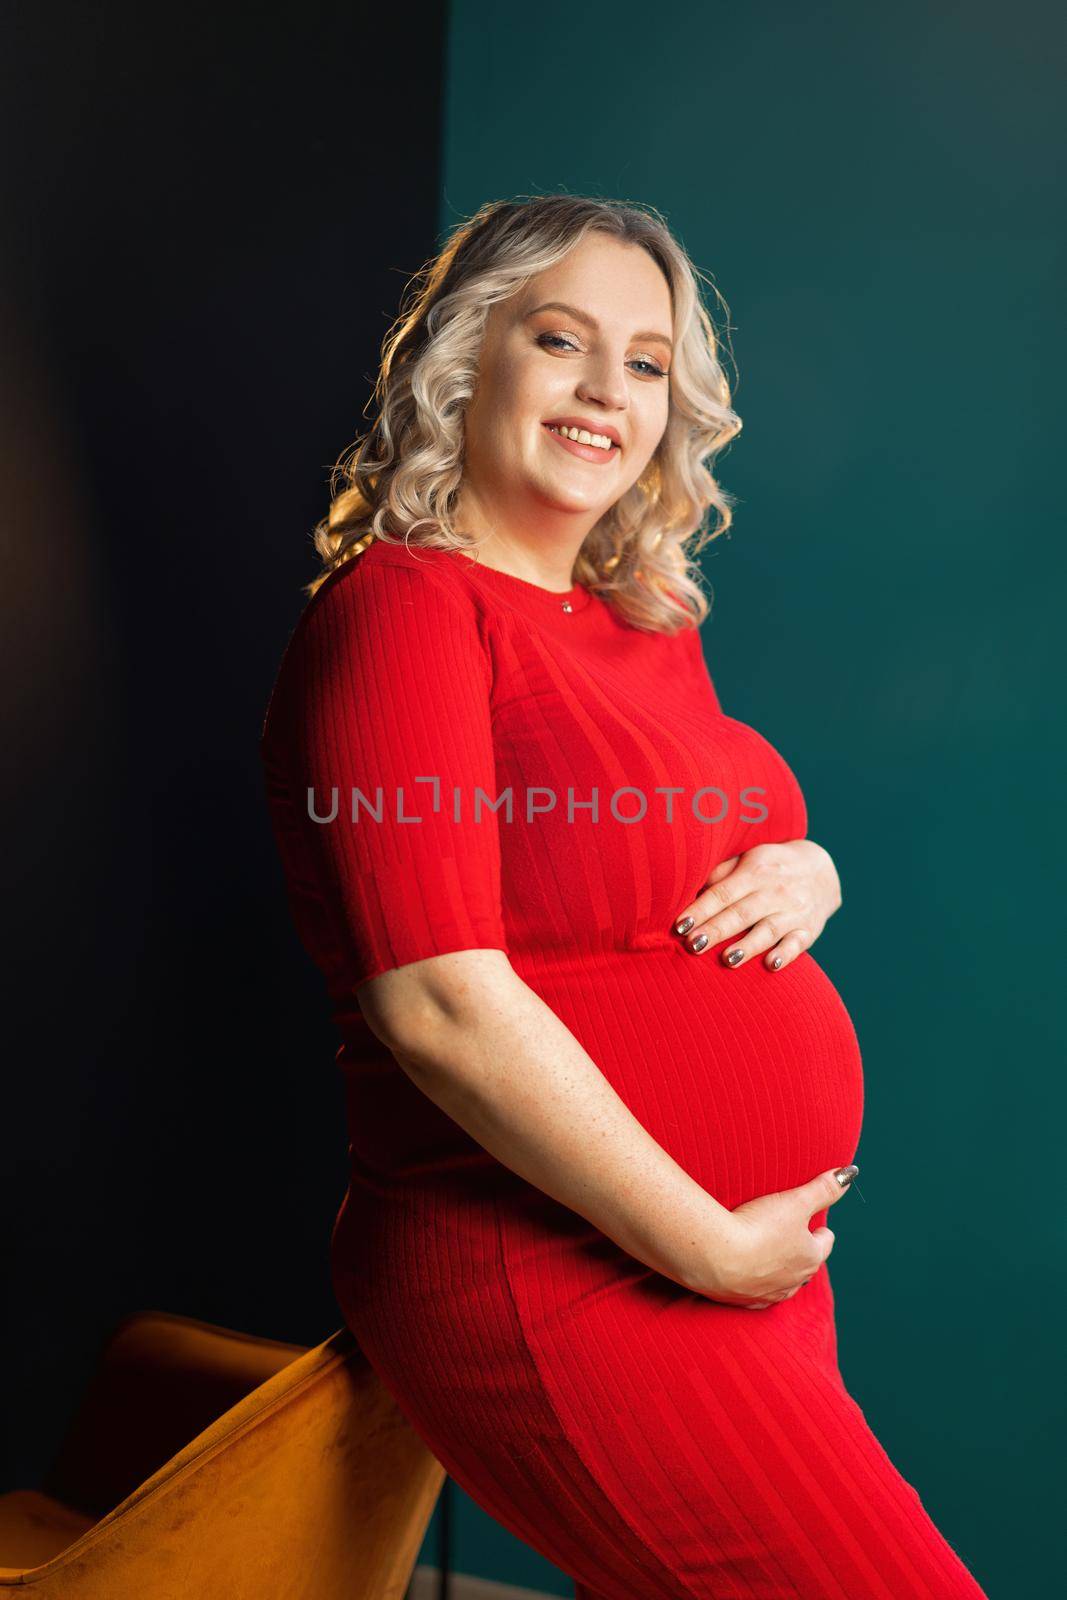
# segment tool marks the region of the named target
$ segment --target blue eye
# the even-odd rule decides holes
[[[538,336],[537,343],[545,347],[561,347],[572,351],[577,348],[572,342],[559,335],[548,333],[544,333]],[[639,357],[629,365],[645,368],[649,376],[663,378],[668,375],[666,371],[655,364]]]
[[[646,367],[653,376],[661,378],[667,376],[665,370],[652,363],[639,358],[632,364]]]

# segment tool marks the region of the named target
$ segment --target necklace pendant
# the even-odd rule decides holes
[[[569,613],[573,611],[573,607],[570,601],[561,601],[561,607],[563,611]]]

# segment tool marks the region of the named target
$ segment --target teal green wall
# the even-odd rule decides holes
[[[757,727],[785,753],[807,793],[811,836],[831,850],[843,879],[844,905],[814,949],[850,1006],[865,1055],[867,1094],[860,1189],[835,1211],[834,1275],[842,1369],[879,1439],[993,1598],[1042,1593],[1061,1580],[1062,1418],[1063,1239],[1063,873],[1060,663],[1064,585],[1059,483],[1063,386],[1060,62],[1052,7],[898,3],[882,12],[856,3],[499,8],[454,0],[447,68],[443,231],[488,199],[561,189],[636,199],[658,207],[731,304],[745,430],[720,467],[740,503],[734,532],[703,557],[716,597],[704,643],[726,712]],[[460,1568],[569,1595],[570,1584],[457,1495]]]

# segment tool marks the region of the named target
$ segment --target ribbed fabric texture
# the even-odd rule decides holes
[[[770,1596],[825,1600],[981,1600],[982,1591],[875,1438],[838,1371],[832,1288],[826,1264],[794,1298],[758,1312],[712,1303],[648,1269],[581,1218],[501,1165],[421,1093],[361,1021],[358,986],[384,971],[454,949],[495,948],[565,1022],[645,1128],[725,1206],[801,1183],[856,1154],[863,1109],[862,1063],[843,1000],[809,952],[774,974],[757,958],[731,971],[714,948],[691,956],[671,926],[719,862],[763,842],[805,837],[808,817],[799,784],[783,757],[756,731],[722,712],[695,629],[669,637],[632,628],[580,585],[558,595],[454,553],[377,544],[326,580],[295,626],[275,684],[261,740],[269,804],[297,932],[324,976],[338,1029],[347,1096],[352,1178],[332,1236],[333,1281],[346,1319],[396,1400],[453,1478],[502,1524],[576,1578],[578,1600],[751,1600]]]

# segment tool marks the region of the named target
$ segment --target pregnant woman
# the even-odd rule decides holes
[[[296,928],[327,982],[347,1091],[351,1178],[331,1239],[334,1285],[346,1320],[396,1401],[457,1483],[502,1524],[575,1578],[578,1600],[904,1600],[982,1600],[980,1588],[874,1436],[838,1372],[827,1216],[854,1176],[864,1094],[857,1037],[840,997],[808,949],[841,901],[830,856],[808,839],[805,800],[787,763],[755,730],[723,713],[705,663],[698,626],[708,611],[693,554],[731,515],[708,464],[738,429],[696,270],[655,211],[580,197],[550,196],[488,205],[457,231],[423,275],[385,344],[374,427],[348,457],[316,545],[324,563],[282,658],[262,736],[268,799]]]

